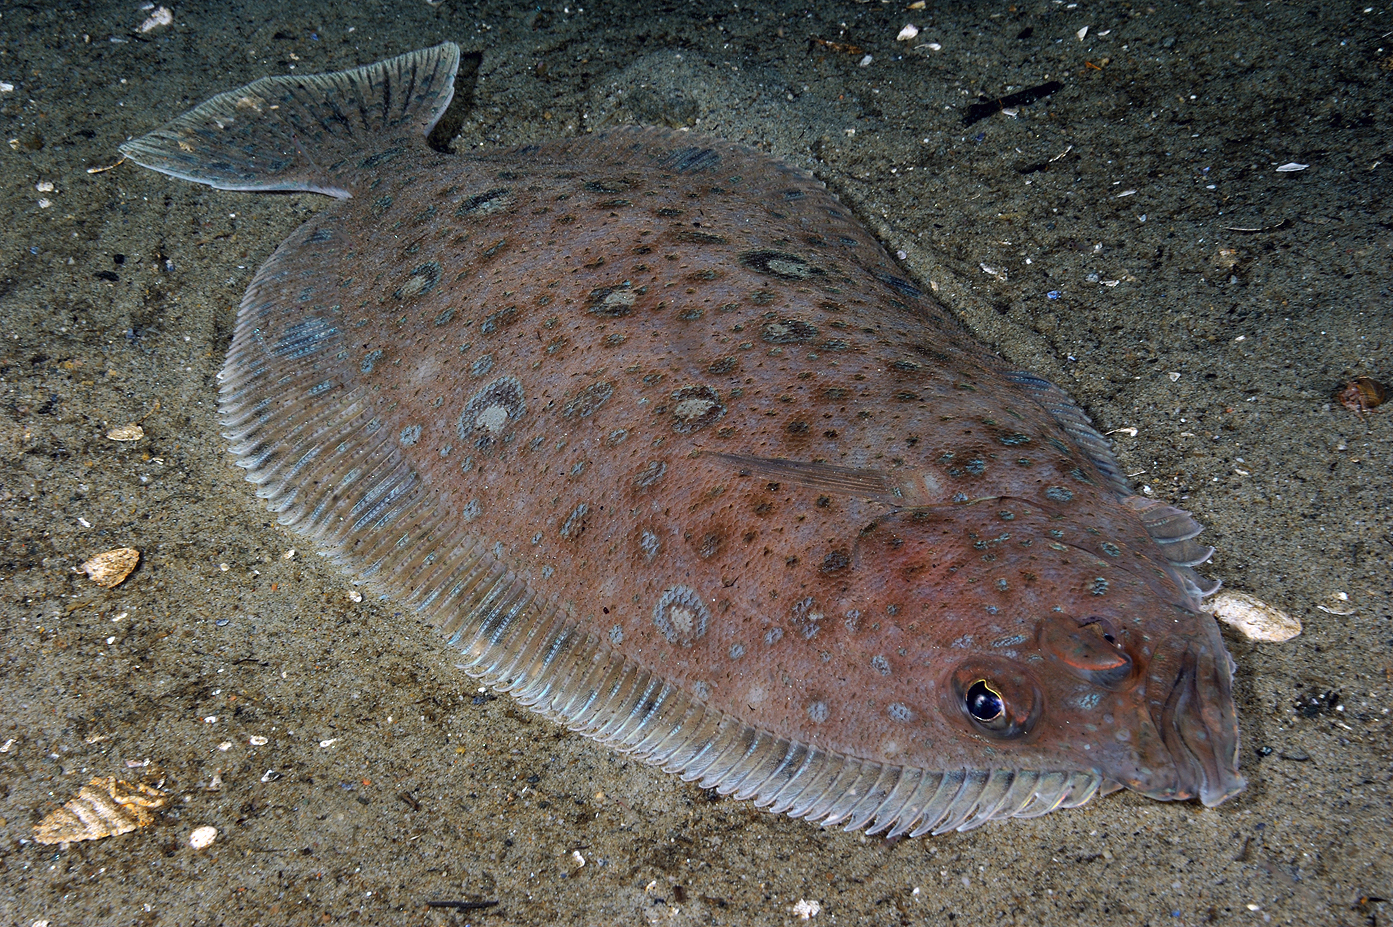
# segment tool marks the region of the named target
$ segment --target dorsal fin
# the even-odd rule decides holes
[[[1110,442],[1093,427],[1089,418],[1073,400],[1050,381],[1026,371],[1012,371],[1003,375],[1008,381],[1029,390],[1031,395],[1088,456],[1107,479],[1110,487],[1121,496],[1131,494],[1130,485],[1111,450]]]
[[[1188,512],[1163,502],[1129,494],[1121,499],[1122,503],[1137,514],[1147,532],[1161,548],[1187,592],[1197,600],[1213,595],[1222,585],[1221,581],[1202,576],[1194,571],[1193,567],[1201,565],[1213,555],[1214,548],[1198,543],[1194,540],[1204,529]]]

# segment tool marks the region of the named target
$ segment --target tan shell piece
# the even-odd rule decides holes
[[[144,436],[143,428],[138,424],[133,423],[116,427],[107,432],[107,438],[113,441],[122,442],[133,442],[141,440]]]
[[[78,795],[45,817],[35,828],[35,841],[41,844],[56,844],[98,839],[123,834],[153,823],[154,815],[151,811],[165,805],[164,793],[151,786],[131,784],[113,777],[93,778],[90,783],[80,789]]]
[[[1299,635],[1303,628],[1298,619],[1248,594],[1232,591],[1222,591],[1209,600],[1208,607],[1218,620],[1234,628],[1251,640],[1278,642],[1289,640]]]
[[[111,588],[117,586],[127,578],[139,562],[140,554],[136,548],[119,548],[99,553],[81,565],[79,569],[86,574],[98,585],[104,588]]]

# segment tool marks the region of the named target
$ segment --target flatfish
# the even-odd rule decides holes
[[[816,178],[748,148],[678,132],[636,128],[464,156],[433,150],[427,138],[452,99],[459,48],[447,43],[356,69],[323,75],[265,78],[212,99],[121,150],[156,171],[232,191],[315,191],[336,198],[274,250],[245,293],[221,380],[220,413],[233,456],[282,523],[436,627],[473,675],[549,718],[672,773],[776,812],[891,836],[970,829],[992,819],[1039,815],[1124,786],[1156,799],[1218,803],[1242,789],[1230,660],[1213,619],[1198,606],[1218,586],[1193,571],[1212,554],[1188,513],[1132,493],[1107,445],[1077,405],[1047,380],[1005,364],[934,303]]]

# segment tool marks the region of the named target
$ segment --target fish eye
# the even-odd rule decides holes
[[[1041,689],[1029,670],[1015,661],[982,655],[970,659],[954,668],[943,691],[942,710],[961,719],[975,733],[995,741],[1010,741],[1027,737],[1034,729],[1042,713],[1044,700]]]
[[[995,691],[986,680],[979,679],[969,687],[965,699],[967,710],[974,720],[988,726],[1005,715],[1004,702],[999,692]]]

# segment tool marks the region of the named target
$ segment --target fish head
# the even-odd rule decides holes
[[[913,623],[918,641],[915,689],[933,693],[934,728],[917,762],[1028,770],[1086,772],[1158,800],[1198,799],[1214,806],[1245,787],[1237,771],[1239,734],[1232,692],[1233,666],[1212,616],[1202,613],[1176,577],[1167,574],[1164,556],[1143,532],[1121,530],[1114,543],[1102,532],[1080,531],[1074,545],[1057,515],[1014,505],[1007,523],[965,506],[895,514],[862,533],[856,566],[877,579],[878,593],[933,617]],[[1114,557],[1096,552],[1100,544],[1120,553]]]

